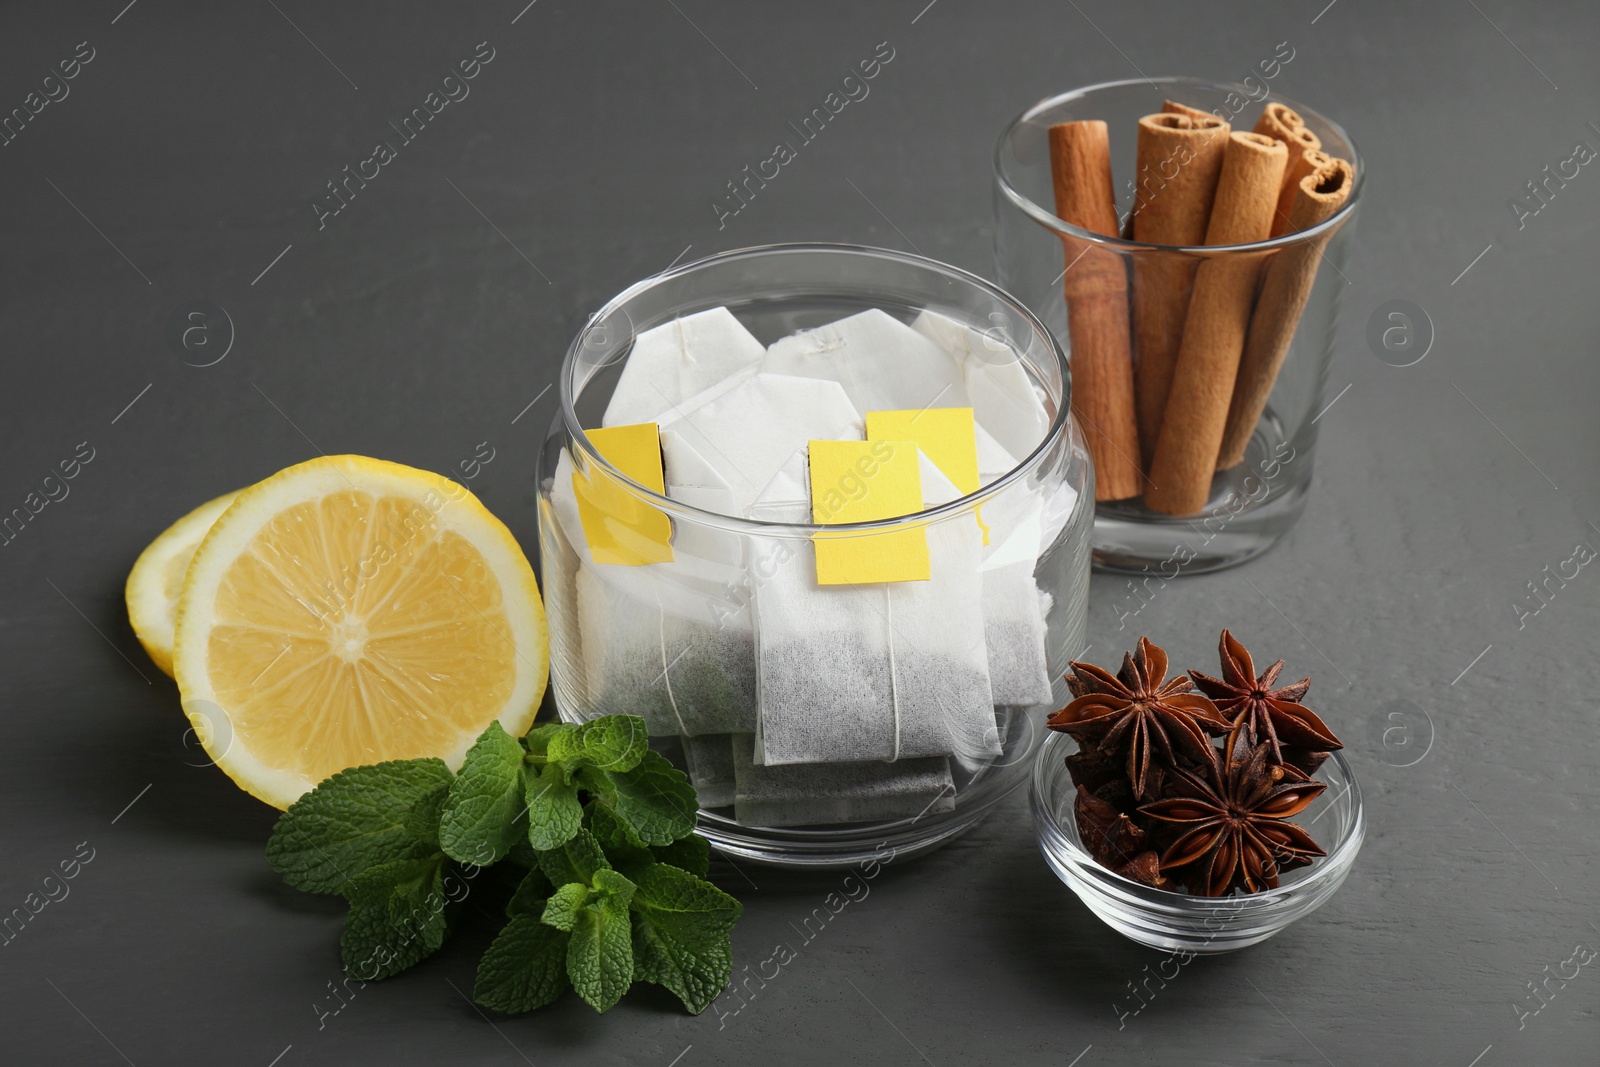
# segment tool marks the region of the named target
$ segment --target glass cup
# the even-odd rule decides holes
[[[1042,738],[1041,713],[1067,700],[1061,676],[1084,645],[1093,475],[1085,447],[1070,416],[1065,357],[1047,328],[1009,295],[974,275],[921,257],[876,249],[834,245],[780,245],[724,253],[639,282],[607,303],[574,339],[560,374],[561,407],[542,450],[540,466],[540,561],[551,634],[552,687],[557,708],[567,722],[618,712],[645,716],[655,746],[689,772],[701,796],[700,832],[722,851],[759,862],[795,866],[851,866],[924,852],[970,827],[1028,777],[1031,756]],[[818,595],[814,579],[806,579],[821,526],[717,513],[640,485],[603,459],[585,430],[598,426],[638,333],[717,306],[726,308],[763,344],[873,308],[908,323],[927,310],[982,332],[970,349],[1034,393],[1042,405],[1042,440],[977,492],[903,518],[824,527],[830,540],[913,532],[934,541],[945,531],[977,545],[978,519],[988,528],[982,568],[967,583],[1018,582],[1025,596],[970,599],[946,621],[917,630],[881,611],[925,583],[861,586],[861,626],[879,643],[867,649],[801,631],[838,655],[796,685],[817,685],[813,707],[827,709],[826,686],[847,668],[884,671],[893,681],[896,749],[902,705],[911,706],[909,664],[926,661],[936,679],[941,655],[967,656],[973,648],[943,648],[950,633],[977,633],[992,688],[961,714],[985,719],[985,752],[900,761],[895,774],[926,770],[939,780],[918,812],[904,798],[930,788],[921,778],[900,796],[877,784],[849,784],[863,764],[820,761],[773,768],[753,765],[754,731],[763,720],[762,695],[792,629],[780,631],[775,574],[801,575],[802,595]],[[603,481],[640,511],[659,511],[670,522],[673,560],[634,567],[595,561],[564,497],[574,476]],[[1030,610],[1038,650],[1030,686],[1013,686],[1025,641],[1012,638],[1006,624],[1027,628]]]
[[[1261,942],[1322,906],[1345,881],[1364,840],[1365,818],[1361,793],[1350,765],[1341,752],[1333,752],[1312,777],[1328,787],[1296,821],[1329,853],[1308,866],[1282,873],[1278,888],[1224,897],[1193,896],[1144,885],[1116,873],[1096,861],[1082,845],[1074,810],[1076,791],[1064,758],[1077,750],[1077,742],[1064,733],[1051,733],[1036,758],[1030,794],[1038,846],[1052,871],[1107,925],[1139,944],[1176,953],[1221,954]]]
[[[1071,91],[1036,103],[1004,128],[995,146],[996,277],[1000,285],[1038,313],[1070,353],[1071,313],[1066,295],[1077,257],[1120,265],[1129,285],[1129,307],[1139,308],[1146,278],[1195,277],[1199,268],[1255,278],[1259,287],[1277,262],[1285,280],[1296,263],[1309,264],[1315,275],[1295,326],[1292,312],[1273,329],[1267,307],[1293,307],[1293,300],[1257,299],[1250,320],[1264,340],[1293,333],[1252,432],[1245,414],[1230,435],[1245,443],[1242,458],[1215,472],[1203,505],[1191,512],[1172,514],[1150,508],[1140,496],[1098,502],[1092,538],[1094,565],[1107,570],[1167,578],[1226,568],[1266,551],[1292,527],[1305,508],[1333,344],[1340,297],[1348,281],[1344,273],[1365,171],[1350,137],[1334,122],[1302,105],[1270,93],[1267,88],[1173,77],[1105,83]],[[1234,132],[1248,131],[1265,105],[1276,101],[1293,109],[1320,140],[1323,152],[1351,163],[1356,178],[1345,205],[1325,221],[1301,232],[1247,245],[1178,247],[1147,244],[1081,229],[1056,218],[1048,136],[1051,125],[1090,118],[1108,123],[1120,232],[1127,235],[1138,181],[1147,199],[1161,196],[1162,175],[1135,175],[1135,151],[1139,118],[1159,112],[1170,99],[1227,120]],[[1139,435],[1149,449],[1168,415],[1147,417]],[[1149,492],[1152,455],[1143,455],[1138,485]],[[1137,374],[1139,319],[1136,314],[1129,340]]]

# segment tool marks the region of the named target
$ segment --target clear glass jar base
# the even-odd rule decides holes
[[[812,870],[852,869],[875,864],[900,863],[930,853],[978,825],[999,804],[1026,784],[1032,772],[1034,754],[1045,739],[1046,708],[1015,709],[1001,754],[978,767],[954,768],[953,791],[938,799],[951,801],[946,805],[931,803],[914,816],[806,826],[749,826],[736,821],[733,807],[701,808],[696,829],[718,851],[738,862],[751,862],[771,867]],[[1081,628],[1074,635],[1081,646]]]
[[[1138,500],[1098,502],[1091,534],[1092,564],[1097,570],[1163,580],[1218,571],[1243,563],[1269,550],[1295,525],[1306,507],[1310,483],[1310,440],[1285,441],[1277,420],[1270,414],[1260,422],[1242,463],[1215,476],[1207,504],[1193,516],[1173,516],[1151,510]]]
[[[931,853],[981,823],[988,810],[968,815],[961,813],[923,827],[908,828],[903,820],[897,823],[865,824],[849,827],[847,834],[839,828],[813,832],[742,827],[727,816],[702,810],[697,829],[717,851],[738,862],[749,862],[772,868],[815,870],[841,870],[903,862]]]
[[[1307,486],[1297,486],[1266,506],[1240,513],[1229,522],[1218,523],[1212,515],[1204,514],[1187,519],[1160,516],[1136,504],[1119,503],[1097,507],[1091,536],[1092,564],[1099,571],[1165,579],[1221,571],[1257,557],[1275,545],[1297,521],[1306,504]],[[1132,517],[1135,510],[1144,517]]]

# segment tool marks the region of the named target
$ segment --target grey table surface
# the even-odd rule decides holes
[[[63,859],[92,854],[69,888],[0,946],[0,1060],[7,1064],[632,1063],[1275,1063],[1500,1065],[1594,1062],[1600,980],[1592,965],[1562,983],[1576,946],[1596,946],[1598,576],[1547,577],[1600,544],[1597,172],[1588,165],[1522,218],[1507,203],[1584,144],[1600,148],[1600,9],[1590,2],[990,3],[956,0],[754,5],[699,0],[375,5],[276,0],[217,5],[107,0],[96,4],[7,6],[0,20],[0,114],[24,105],[62,59],[93,57],[0,147],[5,512],[66,458],[93,450],[75,481],[0,552],[0,609],[7,693],[0,735],[0,913],[23,905]],[[1167,73],[1241,78],[1286,41],[1295,52],[1273,87],[1341,119],[1363,146],[1369,169],[1308,514],[1278,548],[1242,569],[1174,582],[1129,619],[1124,578],[1095,577],[1089,636],[1108,658],[1148,631],[1182,663],[1210,663],[1220,625],[1317,680],[1313,703],[1346,739],[1369,805],[1369,838],[1351,879],[1323,910],[1259,947],[1191,965],[1141,1002],[1129,990],[1161,958],[1103,927],[1042,865],[1021,793],[976,831],[925,859],[889,868],[741,1010],[686,1016],[665,996],[637,992],[603,1018],[573,998],[528,1017],[486,1019],[466,1000],[482,932],[329,1015],[340,907],[284,888],[262,860],[273,814],[196,757],[170,682],[143,657],[122,611],[122,580],[141,546],[190,506],[320,452],[358,452],[448,471],[487,440],[497,456],[472,485],[534,553],[534,457],[555,409],[549,386],[567,340],[604,298],[677,260],[775,240],[838,240],[908,248],[987,274],[991,267],[990,145],[1001,123],[1035,99],[1081,83]],[[747,904],[733,941],[739,966],[767,958],[839,880],[720,865],[713,874]],[[742,211],[720,220],[712,202],[883,41],[894,53],[874,83]],[[311,205],[483,41],[494,54],[470,88],[335,216]],[[1426,359],[1403,369],[1377,358],[1365,340],[1369,316],[1395,298],[1423,308],[1435,335]],[[203,299],[226,311],[233,334],[213,310],[209,348],[174,346],[168,325]]]

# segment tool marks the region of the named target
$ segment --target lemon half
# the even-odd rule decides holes
[[[211,758],[246,791],[281,809],[342,768],[388,760],[433,756],[458,769],[469,745],[492,720],[517,737],[532,725],[549,675],[544,611],[531,567],[511,533],[465,488],[436,474],[365,457],[336,455],[299,464],[243,491],[212,526],[187,569],[177,620],[174,664],[185,711]]]
[[[227,508],[238,494],[234,492],[213,499],[180,518],[146,547],[135,562],[125,585],[125,598],[132,629],[153,662],[168,676],[173,675],[173,648],[177,607],[187,569],[193,555],[213,523]]]

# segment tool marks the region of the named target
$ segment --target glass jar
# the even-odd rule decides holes
[[[700,832],[726,853],[760,862],[797,866],[847,866],[924,852],[969,828],[1024,780],[1043,732],[1040,713],[1067,700],[1061,676],[1084,645],[1093,472],[1070,413],[1065,358],[1048,329],[1012,297],[974,275],[928,259],[886,250],[834,245],[780,245],[724,253],[638,282],[607,303],[575,338],[560,370],[561,409],[544,444],[540,465],[540,561],[551,635],[552,690],[560,715],[569,722],[618,712],[645,716],[657,748],[689,772],[701,796]],[[901,518],[828,526],[719,512],[636,482],[604,458],[586,431],[598,426],[640,333],[721,306],[762,345],[874,308],[906,324],[929,311],[967,340],[967,371],[1020,384],[1039,409],[1038,441],[973,493]],[[914,623],[915,597],[947,595],[928,582],[818,587],[813,552],[823,529],[830,540],[911,533],[932,544],[985,542],[959,580],[969,594],[948,594],[943,618]],[[889,679],[894,751],[866,747],[826,759],[772,758],[775,708],[796,702],[837,718],[839,687],[867,675]],[[570,503],[574,479],[603,480],[638,510],[659,512],[670,523],[671,560],[634,566],[596,561]],[[903,726],[926,701],[941,702],[940,673],[974,658],[986,677],[983,738],[949,755],[899,758]],[[866,640],[794,625],[794,605],[837,596],[863,610],[843,614]],[[785,650],[797,639],[816,669],[796,676]],[[952,634],[976,634],[976,647],[948,647]],[[948,714],[971,723],[971,701]],[[764,750],[751,734],[765,725]]]
[[[1260,294],[1271,271],[1281,271],[1282,292],[1291,289],[1291,265],[1308,265],[1315,278],[1307,293],[1278,300],[1258,297],[1249,322],[1269,351],[1272,336],[1292,337],[1253,428],[1232,409],[1255,409],[1234,391],[1228,434],[1218,457],[1218,466],[1200,507],[1174,514],[1147,506],[1142,496],[1098,502],[1092,539],[1094,565],[1107,570],[1167,578],[1226,568],[1266,551],[1292,527],[1306,507],[1319,417],[1337,397],[1325,397],[1340,297],[1349,281],[1344,273],[1365,171],[1352,140],[1337,124],[1305,106],[1269,93],[1267,88],[1173,77],[1114,82],[1081,88],[1038,102],[1005,126],[994,149],[996,277],[1000,285],[1040,315],[1070,354],[1072,325],[1069,309],[1076,260],[1120,264],[1134,318],[1125,347],[1133,350],[1135,393],[1142,405],[1146,391],[1140,361],[1142,294],[1159,291],[1147,279],[1189,279],[1166,283],[1185,300],[1200,269],[1256,279]],[[1248,132],[1262,108],[1275,102],[1293,109],[1327,155],[1348,161],[1354,174],[1347,201],[1330,217],[1306,230],[1251,244],[1166,246],[1095,233],[1057,218],[1048,138],[1050,126],[1084,119],[1108,123],[1119,233],[1132,234],[1128,221],[1136,196],[1156,201],[1184,159],[1135,174],[1139,119],[1160,112],[1168,99],[1220,118],[1235,132]],[[1153,452],[1163,419],[1171,419],[1172,408],[1156,400],[1150,412],[1138,411],[1140,451]],[[1129,480],[1147,495],[1152,487],[1152,455],[1140,455]],[[1290,307],[1275,325],[1263,310]],[[1295,325],[1293,302],[1304,299]],[[1176,322],[1186,324],[1181,303]],[[1102,485],[1113,482],[1102,469]]]

